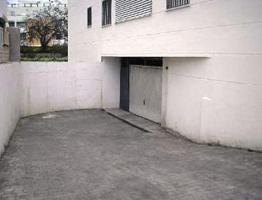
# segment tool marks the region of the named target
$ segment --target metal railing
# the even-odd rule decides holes
[[[167,9],[177,8],[178,7],[182,7],[190,4],[190,0],[167,0]]]

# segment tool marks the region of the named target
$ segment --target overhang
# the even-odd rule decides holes
[[[212,56],[212,54],[202,53],[176,53],[172,54],[103,54],[100,56],[105,57],[159,57],[176,58],[211,58]]]

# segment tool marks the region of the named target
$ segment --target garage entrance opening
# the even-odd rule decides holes
[[[161,117],[161,109],[162,87],[162,75],[163,63],[162,58],[122,58],[121,61],[120,94],[120,108],[158,123],[160,123]]]

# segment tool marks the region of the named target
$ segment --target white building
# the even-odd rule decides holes
[[[7,142],[15,127],[19,118],[36,114],[62,110],[98,108],[121,108],[160,123],[165,127],[174,131],[178,131],[183,136],[200,143],[213,143],[236,147],[253,149],[262,151],[262,22],[262,0],[194,0],[188,1],[150,0],[125,1],[121,0],[70,0],[68,5],[69,11],[69,63],[17,63],[0,65],[0,153]],[[174,7],[174,2],[184,2],[186,5]]]
[[[41,10],[48,8],[49,5],[50,7],[50,3],[49,0],[19,0],[15,2],[9,2],[8,5],[7,13],[8,15],[8,19],[10,26],[12,26],[22,28],[24,27],[24,23],[27,18],[32,16]],[[61,4],[60,6],[63,7],[67,7],[67,0],[60,0]]]
[[[91,72],[103,65],[102,107],[121,107],[137,114],[161,123],[165,127],[177,131],[184,136],[197,142],[216,143],[231,146],[258,149],[262,150],[262,22],[262,0],[256,0],[249,1],[243,0],[190,0],[140,0],[136,1],[108,0],[86,0],[77,2],[69,1],[70,26],[69,35],[69,58],[71,62],[88,62]],[[144,65],[159,65],[159,69],[145,67]],[[87,12],[92,19],[88,20]],[[136,67],[131,65],[139,65],[144,67]],[[137,57],[142,59],[131,59]]]

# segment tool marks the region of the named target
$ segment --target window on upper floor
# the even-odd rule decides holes
[[[18,4],[11,4],[11,7],[18,7]]]
[[[151,15],[152,13],[152,0],[135,0],[137,1],[132,0],[126,1],[128,0],[116,0],[116,6],[115,4],[116,14],[116,23],[124,22],[130,20],[142,17]]]
[[[167,0],[167,9],[171,9],[176,8],[188,6],[190,4],[190,0]]]
[[[89,7],[87,10],[87,26],[89,29],[92,25],[92,7]]]
[[[102,26],[110,25],[112,20],[111,18],[112,4],[112,0],[103,0],[102,3]]]

